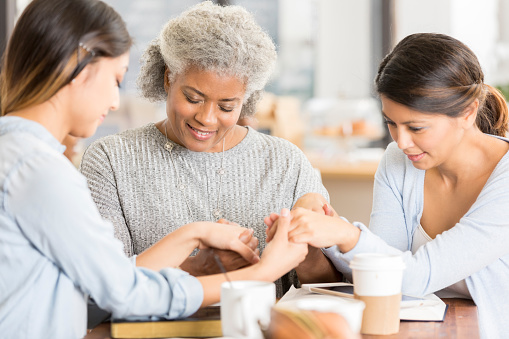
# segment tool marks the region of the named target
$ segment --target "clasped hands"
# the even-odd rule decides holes
[[[341,252],[348,252],[356,245],[360,236],[360,230],[340,217],[336,212],[320,194],[314,193],[308,193],[299,199],[294,206],[291,212],[291,222],[288,233],[288,241],[296,243],[305,243],[315,248],[324,248],[337,245]],[[267,237],[266,239],[267,243],[271,241],[277,229],[279,216],[278,214],[273,213],[263,220],[267,226],[266,233]]]
[[[303,252],[302,246],[317,249],[337,245],[342,252],[346,252],[350,250],[356,245],[360,235],[360,229],[343,220],[320,194],[308,193],[297,201],[289,215],[289,225],[285,225],[285,231],[287,235],[287,239],[290,244],[270,246],[269,242],[273,240],[278,230],[280,215],[273,213],[264,219],[266,226],[267,246],[276,248],[270,252],[280,251],[283,256],[288,255],[281,249],[285,246],[302,245],[299,251]],[[253,229],[245,229],[234,223],[222,219],[217,222],[234,229],[234,232],[211,232],[213,238],[205,237],[201,239],[207,239],[206,243],[202,241],[199,246],[200,251],[193,259],[193,269],[190,273],[194,275],[204,275],[220,273],[220,269],[215,260],[214,255],[218,256],[227,272],[255,264],[260,261],[258,245],[259,241],[253,234]]]

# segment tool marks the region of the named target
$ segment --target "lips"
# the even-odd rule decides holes
[[[187,126],[190,131],[194,136],[197,139],[202,140],[206,140],[210,138],[214,135],[216,131],[206,131],[198,129],[195,128],[188,124],[187,125]]]
[[[424,157],[425,153],[424,152],[422,153],[413,155],[411,154],[407,154],[405,153],[409,159],[410,160],[413,162],[419,161],[420,160]]]

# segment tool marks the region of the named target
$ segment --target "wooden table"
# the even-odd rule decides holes
[[[376,339],[413,338],[467,338],[472,339],[479,338],[479,330],[477,312],[477,308],[472,300],[462,299],[442,299],[448,306],[444,322],[427,322],[401,321],[399,334],[384,336],[366,335],[362,335],[363,339]]]
[[[471,300],[461,299],[443,299],[448,306],[444,322],[426,322],[404,321],[400,322],[400,330],[398,334],[385,336],[361,335],[362,339],[387,339],[442,338],[454,339],[455,338],[465,338],[474,339],[479,338],[479,332],[477,312],[477,308]],[[107,323],[100,325],[85,337],[85,339],[105,339],[110,338],[110,325]]]

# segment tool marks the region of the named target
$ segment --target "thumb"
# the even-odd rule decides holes
[[[278,225],[274,238],[278,238],[283,237],[287,240],[288,233],[290,226],[291,217],[290,212],[287,208],[283,208],[281,211],[280,216],[278,220]]]

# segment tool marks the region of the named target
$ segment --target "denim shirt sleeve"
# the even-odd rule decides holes
[[[61,155],[54,156],[42,155],[31,157],[18,165],[5,183],[5,210],[15,222],[34,248],[74,282],[84,294],[90,295],[101,308],[111,311],[114,317],[157,315],[172,318],[189,316],[198,309],[203,299],[203,290],[199,281],[180,269],[167,268],[157,272],[134,266],[135,258],[129,259],[124,255],[121,242],[114,238],[112,225],[101,217],[91,197],[84,177]],[[54,290],[59,284],[54,283]]]

